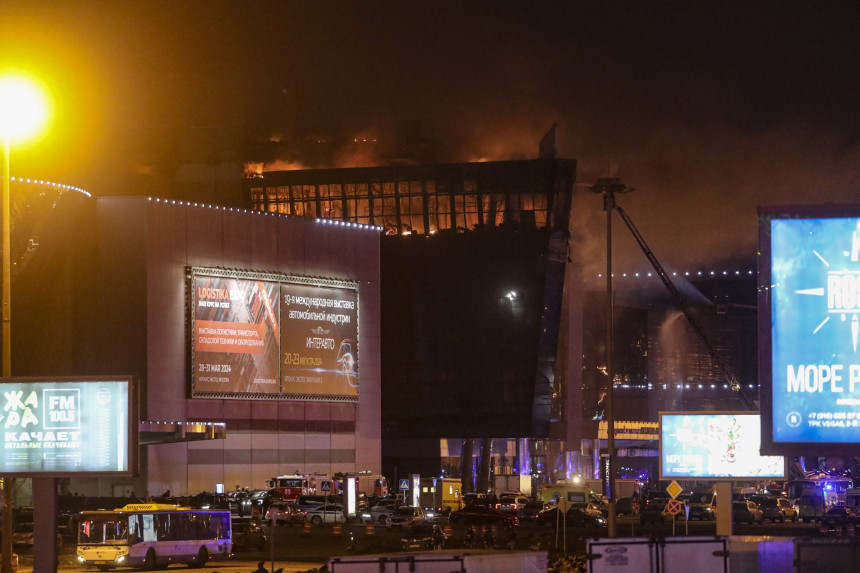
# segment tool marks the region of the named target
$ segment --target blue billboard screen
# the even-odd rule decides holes
[[[761,440],[761,424],[759,415],[752,413],[716,413],[687,412],[683,413],[660,413],[660,479],[751,479],[766,478],[781,479],[785,477],[785,458],[781,456],[764,456],[760,454]]]
[[[860,300],[860,217],[836,218],[775,218],[770,220],[770,403],[772,444],[826,444],[855,443],[860,441],[860,356],[858,352]]]

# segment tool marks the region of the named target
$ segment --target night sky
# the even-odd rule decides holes
[[[616,176],[637,190],[618,199],[666,266],[680,270],[755,261],[757,205],[852,201],[857,195],[860,172],[860,3],[835,1],[637,2],[262,1],[258,0],[77,1],[5,0],[0,5],[0,65],[21,67],[40,75],[56,99],[55,124],[39,143],[12,151],[12,175],[51,179],[83,187],[97,195],[125,195],[128,175],[136,163],[178,146],[186,133],[215,127],[235,136],[240,155],[249,153],[242,142],[299,133],[318,138],[341,132],[372,136],[391,121],[418,120],[443,161],[527,159],[536,157],[539,139],[558,123],[559,157],[578,159],[579,192],[602,176]],[[628,239],[619,237],[619,266],[648,266]],[[602,222],[600,199],[584,197],[580,219],[598,227]]]

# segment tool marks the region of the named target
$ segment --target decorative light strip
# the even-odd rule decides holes
[[[670,390],[674,389],[681,390],[693,390],[697,389],[701,390],[716,389],[729,389],[732,387],[728,384],[700,383],[664,383],[630,384],[626,383],[622,384],[616,383],[613,388],[620,389],[650,390],[655,389]],[[748,389],[753,389],[759,386],[758,384],[748,384]]]
[[[748,276],[752,277],[756,274],[754,270],[742,271],[738,270],[732,271],[712,271],[672,272],[671,276],[675,277],[679,276],[686,277],[713,277]],[[624,278],[645,278],[658,276],[656,272],[652,272],[642,273],[636,272],[634,273],[628,273],[612,274],[613,278],[619,277]],[[599,273],[596,277],[602,278],[606,275]]]
[[[368,225],[352,222],[347,222],[338,220],[317,218],[315,220],[316,223],[327,224],[335,226],[342,226],[347,227],[362,228],[376,231],[381,232],[384,228],[381,226],[372,225]]]
[[[21,183],[40,185],[53,187],[57,189],[72,191],[78,192],[88,197],[93,197],[90,193],[78,187],[44,180],[40,180],[16,177],[10,177],[10,181]]]
[[[223,206],[187,201],[171,199],[165,199],[154,197],[147,197],[148,201],[173,205],[213,209],[239,213],[281,218],[302,219],[307,219],[309,218],[299,216],[256,210]],[[316,218],[314,222],[324,224],[329,224],[337,226],[375,231],[380,232],[384,229],[380,226]]]

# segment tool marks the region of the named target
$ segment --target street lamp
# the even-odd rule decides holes
[[[2,294],[2,377],[11,377],[11,279],[10,150],[11,146],[34,138],[46,125],[49,118],[49,105],[45,93],[34,80],[22,74],[9,72],[0,75],[0,135],[3,145],[2,216]],[[12,528],[13,486],[11,477],[5,476],[3,480],[4,504],[2,519],[2,561],[0,571],[7,573],[12,572]]]
[[[591,192],[602,194],[606,213],[606,243],[607,248],[606,267],[607,329],[606,354],[608,383],[605,416],[607,431],[607,462],[606,466],[608,490],[607,500],[608,506],[607,532],[609,537],[617,536],[615,506],[616,497],[615,478],[616,464],[614,410],[614,375],[612,355],[613,338],[614,304],[612,281],[612,212],[615,208],[615,194],[629,192],[634,189],[626,187],[618,178],[601,178],[591,188]]]

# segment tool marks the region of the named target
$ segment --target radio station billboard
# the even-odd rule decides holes
[[[660,417],[660,480],[685,479],[734,480],[741,479],[784,479],[786,474],[786,464],[784,456],[764,456],[760,454],[761,440],[761,424],[759,414],[736,412],[661,412]]]
[[[42,476],[67,476],[71,474],[100,475],[132,475],[136,448],[137,420],[132,407],[133,383],[131,378],[107,379],[59,379],[1,378],[0,383],[0,433],[2,437],[3,451],[0,457],[0,474]]]
[[[860,212],[847,217],[848,210],[828,207],[772,211],[760,210],[761,283],[759,304],[760,372],[762,392],[763,437],[768,453],[796,453],[815,445],[815,451],[836,453],[842,448],[855,446],[860,439],[860,316]],[[835,450],[822,450],[818,447],[834,446]]]
[[[355,283],[337,280],[248,272],[193,268],[190,277],[192,352],[192,395],[226,397],[298,397],[314,399],[358,400],[358,289]]]

